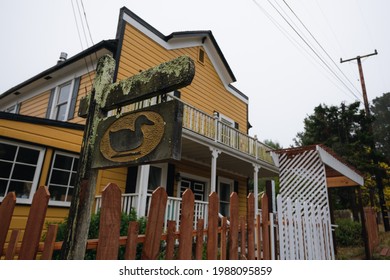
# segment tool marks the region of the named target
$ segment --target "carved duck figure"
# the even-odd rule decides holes
[[[135,122],[134,130],[128,129],[123,129],[113,132],[109,130],[109,137],[111,148],[115,151],[119,153],[113,157],[117,157],[126,156],[132,154],[131,151],[141,146],[144,141],[144,136],[141,128],[144,125],[153,125],[155,124],[144,115],[140,115]],[[121,154],[125,152],[131,152],[129,153]]]

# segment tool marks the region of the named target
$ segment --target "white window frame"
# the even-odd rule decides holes
[[[66,121],[68,118],[70,107],[75,81],[75,79],[73,79],[66,82],[60,84],[55,87],[55,89],[53,99],[51,106],[50,119],[57,120],[57,119],[56,116],[58,112],[58,104],[59,106],[58,100],[61,88],[62,88],[67,85],[70,84],[69,93],[68,98],[66,102],[67,102],[65,114],[65,119],[63,120],[58,120],[59,121]]]
[[[53,158],[50,167],[47,184],[48,186],[49,194],[50,192],[50,183],[52,175],[52,172],[54,168],[55,158],[56,160],[56,155],[60,155],[79,159],[79,155],[60,151],[55,151],[53,154]],[[52,200],[50,197],[49,204],[49,205],[54,206],[65,206],[69,207],[71,202],[58,200]],[[68,171],[71,173],[77,173],[77,169],[76,167],[76,172],[73,171],[74,161],[73,159],[71,170],[66,170],[64,171]],[[71,175],[68,182],[68,184],[66,187],[67,189],[66,193],[67,195],[70,188],[69,182],[70,184]],[[66,186],[61,186],[61,187],[65,187]],[[72,194],[75,195],[75,193]],[[74,185],[73,188],[75,187]]]
[[[166,163],[162,163],[160,164],[150,164],[150,167],[156,167],[161,169],[161,171],[160,186],[161,186],[165,189],[166,189],[167,181],[168,164]],[[150,170],[149,168],[148,177],[148,193],[149,191],[149,178]]]
[[[234,180],[228,178],[222,177],[219,176],[218,179],[218,185],[217,185],[219,197],[220,204],[221,206],[221,202],[222,203],[226,204],[230,206],[230,199],[228,201],[223,201],[221,198],[221,184],[226,184],[230,185],[230,189],[229,193],[231,194],[234,190]],[[229,199],[230,197],[230,195],[229,194]],[[229,214],[230,216],[230,213]]]
[[[16,113],[17,111],[18,103],[14,103],[14,104],[7,107],[4,111],[4,112],[11,113]]]
[[[43,147],[26,144],[13,141],[9,141],[1,138],[0,142],[11,145],[17,146],[19,151],[19,147],[21,147],[35,150],[39,151],[39,154],[33,179],[29,196],[29,198],[25,198],[17,197],[17,198],[16,202],[22,204],[31,204],[32,202],[33,197],[36,191],[39,181],[42,167],[45,153],[46,149]],[[5,197],[1,196],[0,195],[0,201],[1,203],[4,198]],[[13,168],[16,161],[16,156],[13,161]],[[9,194],[7,192],[5,195]]]

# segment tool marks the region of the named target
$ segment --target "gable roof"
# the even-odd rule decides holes
[[[163,46],[166,50],[188,47],[203,46],[215,68],[224,85],[227,90],[245,102],[248,102],[248,97],[236,88],[231,85],[236,79],[213,34],[210,30],[190,31],[186,31],[174,32],[166,36],[127,8],[122,6],[120,13],[116,38],[119,40],[119,48],[122,46],[121,42],[126,21],[128,23],[159,44]],[[117,55],[118,57],[120,54],[120,50],[118,50]]]
[[[115,54],[117,47],[117,40],[104,40],[87,49],[62,62],[58,63],[52,67],[48,69],[17,85],[11,88],[0,95],[0,100],[13,93],[15,94],[19,94],[21,89],[46,77],[53,73],[62,69],[101,50],[105,49]]]

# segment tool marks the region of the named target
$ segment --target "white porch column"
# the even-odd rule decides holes
[[[255,218],[258,213],[258,174],[260,167],[261,166],[257,164],[253,164],[254,170],[254,180],[253,178],[254,184],[254,189],[255,205],[254,204]]]
[[[218,149],[210,147],[211,155],[212,153],[211,166],[211,184],[210,193],[215,192],[216,190],[216,177],[217,159],[221,151],[218,150]]]
[[[150,165],[143,165],[138,167],[138,172],[137,179],[136,188],[138,191],[137,216],[142,217],[145,215],[146,207],[147,194]]]

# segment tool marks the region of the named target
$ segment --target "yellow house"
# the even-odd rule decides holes
[[[0,201],[10,191],[16,191],[18,207],[11,228],[24,228],[27,210],[37,186],[42,185],[48,186],[51,197],[49,204],[48,219],[59,220],[66,217],[73,191],[73,179],[76,172],[85,120],[77,116],[80,99],[91,90],[97,59],[105,54],[111,54],[116,60],[114,80],[118,81],[134,75],[144,70],[182,55],[187,55],[195,61],[195,76],[190,86],[168,94],[168,99],[176,99],[184,104],[181,160],[173,160],[163,163],[105,170],[99,172],[95,208],[99,208],[101,190],[110,182],[115,182],[123,191],[123,212],[134,207],[139,215],[147,215],[148,200],[152,191],[158,186],[166,188],[169,198],[169,219],[178,219],[181,194],[189,187],[195,193],[197,217],[205,217],[209,192],[216,191],[220,196],[220,215],[228,216],[229,196],[234,190],[239,194],[241,215],[246,215],[245,199],[248,193],[249,180],[253,179],[256,186],[258,178],[275,176],[279,172],[268,152],[270,148],[258,141],[256,137],[249,136],[248,97],[232,85],[236,80],[211,31],[197,31],[175,32],[166,36],[124,7],[120,11],[116,39],[103,41],[68,59],[63,54],[56,65],[1,94],[0,100]],[[157,97],[128,106],[122,110],[137,110],[163,102]]]

